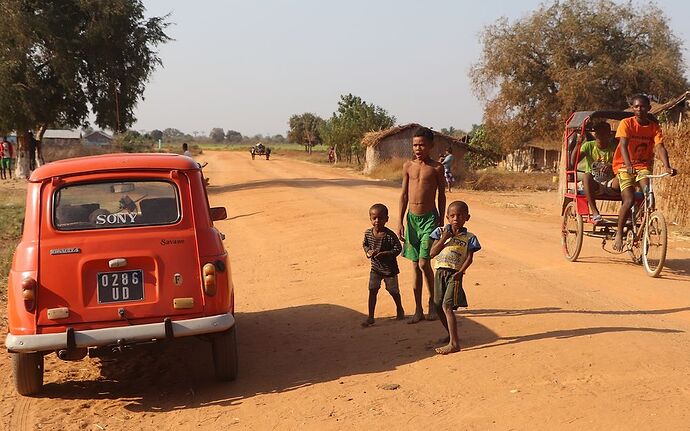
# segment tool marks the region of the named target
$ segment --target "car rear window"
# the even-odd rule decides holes
[[[180,208],[176,185],[162,181],[123,181],[80,184],[62,187],[54,193],[53,222],[56,229],[65,231],[78,230],[120,228],[155,225],[175,224],[180,218]]]

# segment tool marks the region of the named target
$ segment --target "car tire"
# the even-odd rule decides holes
[[[39,352],[35,353],[11,353],[11,357],[14,382],[16,390],[19,394],[24,396],[37,394],[43,387],[44,355]]]
[[[217,335],[213,336],[212,341],[212,351],[216,377],[220,381],[234,381],[238,373],[238,356],[236,338],[236,326],[233,327]]]

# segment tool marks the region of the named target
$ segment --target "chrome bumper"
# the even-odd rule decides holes
[[[166,328],[164,322],[78,331],[74,331],[74,346],[79,348],[103,346],[120,342],[127,344],[166,338]],[[63,349],[68,347],[68,339],[67,332],[27,335],[18,335],[8,334],[4,344],[10,352],[33,352]],[[191,319],[171,321],[172,334],[175,338],[188,336],[199,335],[224,331],[230,328],[236,323],[232,313]]]

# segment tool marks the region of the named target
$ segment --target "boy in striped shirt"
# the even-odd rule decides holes
[[[401,300],[397,275],[399,271],[397,263],[397,257],[402,249],[400,242],[396,234],[384,226],[388,220],[388,209],[385,205],[378,203],[372,206],[369,211],[369,216],[373,227],[367,230],[364,235],[363,246],[366,257],[371,260],[371,268],[369,281],[368,318],[361,326],[367,327],[374,324],[374,313],[377,300],[377,295],[383,281],[386,289],[392,297],[396,305],[396,320],[403,320],[405,315]]]

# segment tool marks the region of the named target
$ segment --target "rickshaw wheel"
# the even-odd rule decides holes
[[[642,252],[640,243],[635,243],[634,239],[634,235],[632,230],[628,230],[626,237],[627,252],[631,259],[633,263],[638,264],[642,263]]]
[[[583,235],[583,221],[581,216],[577,213],[575,200],[567,204],[563,213],[562,230],[561,236],[562,238],[562,247],[566,260],[573,262],[578,258],[582,247]]]
[[[667,225],[663,214],[658,211],[654,211],[650,216],[644,228],[642,261],[647,274],[652,277],[658,277],[662,270],[665,262],[667,247]]]

